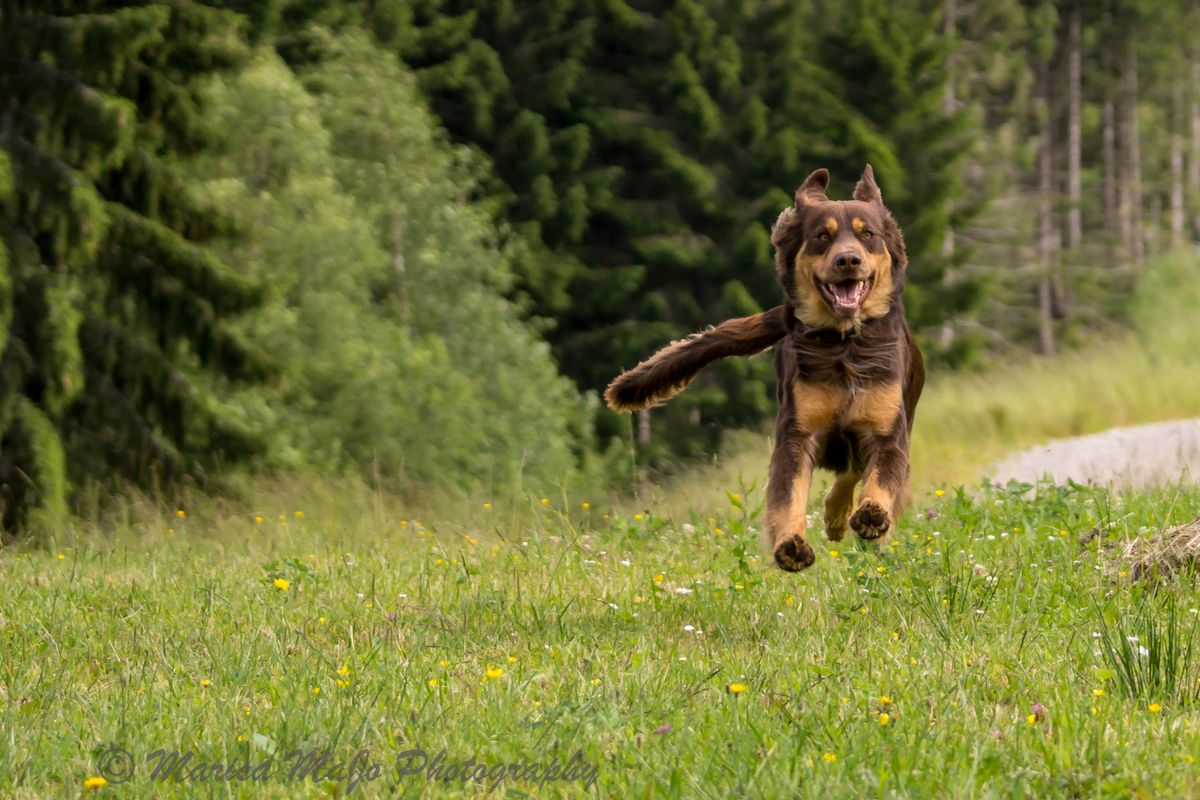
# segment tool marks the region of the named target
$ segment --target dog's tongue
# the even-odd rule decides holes
[[[860,289],[862,284],[859,281],[849,280],[829,285],[830,289],[835,299],[839,304],[848,306],[857,304],[860,296]]]

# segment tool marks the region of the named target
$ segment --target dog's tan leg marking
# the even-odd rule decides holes
[[[844,538],[851,512],[854,507],[854,491],[861,477],[861,473],[848,471],[839,474],[825,498],[824,505],[824,516],[826,535],[830,541],[839,541]]]
[[[772,460],[768,489],[766,529],[774,559],[779,566],[788,571],[800,571],[813,563],[815,555],[806,537],[807,523],[805,515],[813,465],[814,438],[794,430],[786,439],[777,441]]]

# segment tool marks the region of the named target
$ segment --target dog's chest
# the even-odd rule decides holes
[[[797,424],[804,432],[813,433],[838,429],[883,435],[892,430],[902,407],[902,388],[899,381],[882,382],[860,387],[838,383],[811,382],[798,380],[792,386],[793,408]]]
[[[782,386],[791,387],[790,398],[797,423],[802,429],[813,433],[835,429],[884,434],[892,429],[903,406],[903,359],[898,328],[891,318],[872,323],[861,335],[843,337],[833,332],[819,331],[797,331],[782,350],[779,377]]]

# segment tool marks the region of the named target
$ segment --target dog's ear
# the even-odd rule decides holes
[[[821,168],[812,172],[795,192],[794,202],[797,209],[816,202],[824,202],[828,200],[825,192],[829,184],[829,173],[827,169]]]
[[[865,167],[862,176],[854,188],[853,199],[863,202],[882,204],[882,197],[881,192],[875,180],[872,166],[868,163]]]
[[[884,240],[894,265],[901,270],[906,269],[908,264],[905,245],[902,232],[893,215],[883,204],[882,194],[876,182],[872,166],[867,163],[861,177],[854,189],[853,199],[862,202],[877,204],[882,212],[884,225]]]
[[[901,270],[906,270],[908,263],[903,234],[898,224],[890,212],[885,211],[883,239],[892,259],[893,265]]]

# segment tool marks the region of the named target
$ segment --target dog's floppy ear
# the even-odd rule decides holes
[[[878,203],[882,204],[882,196],[879,188],[875,180],[872,166],[868,163],[865,167],[861,177],[854,189],[853,198],[858,201],[872,203]]]
[[[823,202],[828,200],[825,192],[829,184],[829,173],[827,169],[821,168],[812,172],[795,192],[794,200],[796,209],[815,202]]]

